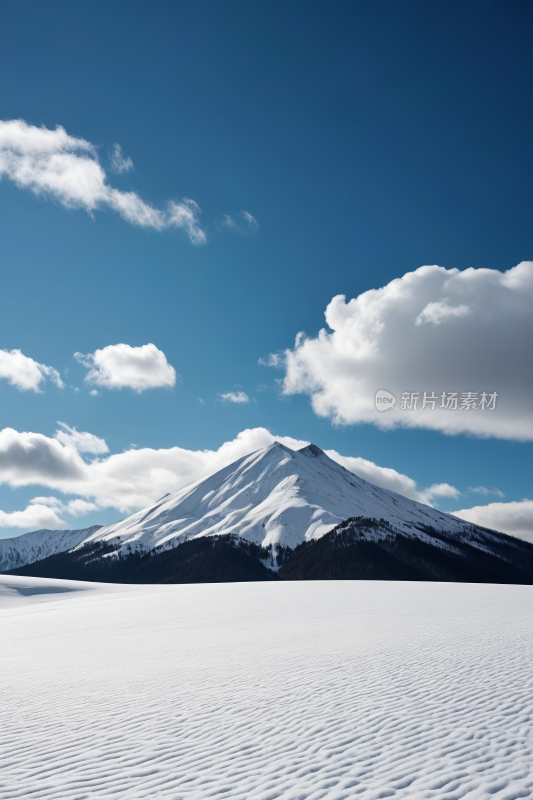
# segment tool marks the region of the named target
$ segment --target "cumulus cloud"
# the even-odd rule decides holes
[[[71,447],[80,453],[86,453],[98,455],[109,452],[106,441],[88,432],[79,432],[75,427],[71,427],[62,422],[57,422],[60,427],[53,437],[62,444]]]
[[[135,192],[124,192],[110,186],[107,181],[107,176],[98,159],[96,148],[84,139],[71,136],[59,125],[55,130],[30,125],[22,120],[0,121],[0,178],[5,177],[11,180],[20,188],[30,190],[35,194],[53,198],[66,207],[85,209],[89,214],[100,208],[111,208],[131,224],[158,230],[175,227],[184,229],[194,245],[205,243],[206,237],[198,222],[199,206],[185,197],[181,202],[170,201],[164,210],[158,209],[142,200]],[[119,146],[115,145],[112,168],[119,172],[130,168],[131,160],[123,157]]]
[[[98,509],[98,506],[93,503],[78,498],[65,502],[54,496],[49,497],[36,497],[30,500],[30,505],[34,505],[45,506],[53,510],[58,513],[65,513],[71,516],[83,516],[90,512]]]
[[[340,464],[353,473],[373,484],[398,493],[419,502],[431,505],[431,497],[424,490],[419,488],[413,479],[391,468],[381,467],[370,461],[359,457],[344,456],[333,450],[325,450],[326,454],[333,460]]]
[[[222,401],[226,402],[230,402],[239,404],[248,403],[249,399],[248,395],[243,391],[239,391],[235,392],[230,392],[224,393],[220,395]]]
[[[452,512],[456,516],[469,522],[523,539],[533,543],[533,500],[526,500],[501,503],[491,503],[484,506],[479,506]]]
[[[175,491],[193,481],[213,473],[237,459],[271,443],[275,440],[272,434],[263,428],[242,431],[234,440],[225,443],[217,450],[190,451],[177,447],[156,450],[148,448],[129,450],[103,458],[95,458],[88,464],[71,444],[63,444],[58,439],[31,432],[20,432],[7,428],[0,432],[0,484],[7,484],[13,488],[34,485],[92,500],[100,507],[112,507],[127,513],[149,505],[165,493]],[[278,440],[295,450],[308,443],[281,436]]]
[[[118,143],[114,145],[113,152],[111,159],[111,170],[117,174],[121,174],[130,170],[134,166],[131,158],[123,156],[121,147]]]
[[[168,363],[165,355],[152,343],[138,347],[133,347],[126,344],[110,345],[91,354],[85,355],[76,352],[73,356],[89,370],[85,378],[86,382],[103,388],[112,389],[130,388],[139,393],[148,389],[159,388],[170,388],[175,385],[177,376],[175,369]],[[93,390],[92,394],[98,393]]]
[[[91,502],[100,507],[112,507],[123,513],[129,513],[150,505],[166,493],[175,491],[192,482],[210,475],[249,453],[278,441],[295,451],[307,446],[309,442],[281,436],[275,436],[265,428],[246,429],[216,450],[193,451],[177,447],[156,450],[148,448],[134,449],[86,462],[69,439],[58,440],[57,436],[65,432],[62,427],[53,439],[36,433],[20,433],[12,429],[0,430],[0,482],[14,487],[37,485]],[[369,482],[424,503],[431,504],[431,498],[425,490],[419,488],[414,480],[390,468],[381,467],[365,459],[342,455],[331,449],[326,455]],[[35,501],[59,513],[74,513],[74,507],[55,498],[38,497]],[[92,434],[75,431],[78,437],[91,437]]]
[[[35,485],[76,497],[69,501],[43,496],[35,497],[24,511],[0,514],[0,527],[41,528],[66,527],[59,515],[83,516],[99,508],[112,507],[125,515],[151,505],[164,495],[210,475],[249,453],[278,441],[296,451],[310,442],[271,434],[265,427],[243,430],[237,437],[215,450],[188,450],[177,447],[156,450],[149,448],[135,449],[94,459],[88,464],[69,440],[47,437],[42,434],[5,429],[0,432],[0,484],[6,484],[14,488]],[[328,456],[367,481],[420,502],[431,504],[432,497],[451,497],[456,490],[448,484],[435,484],[428,489],[419,488],[414,480],[390,468],[384,468],[362,458],[344,456],[333,450],[328,450]],[[479,525],[533,541],[533,500],[524,500],[520,502],[498,503],[453,512],[456,516]],[[76,431],[78,437],[94,435]],[[66,432],[62,427],[55,435]],[[92,440],[78,438],[77,442]]]
[[[461,493],[453,486],[449,484],[445,483],[439,484],[433,484],[432,486],[425,490],[426,495],[432,499],[434,498],[449,497],[456,499]]]
[[[65,522],[59,517],[54,509],[46,505],[34,504],[28,506],[23,510],[8,513],[0,510],[0,528],[18,528],[25,529],[30,528],[36,530],[44,528],[47,529],[55,529],[65,527]]]
[[[57,370],[49,366],[37,362],[31,358],[26,356],[18,349],[9,351],[0,349],[0,378],[7,379],[10,384],[21,391],[29,391],[40,392],[42,383],[48,378],[59,388],[64,388],[65,386]]]
[[[370,290],[347,302],[343,294],[334,297],[324,312],[329,330],[323,329],[314,339],[298,333],[294,348],[285,351],[283,389],[286,395],[300,393],[309,394],[314,412],[338,424],[371,423],[383,429],[399,427],[433,429],[449,434],[467,433],[480,436],[529,441],[533,439],[533,372],[529,366],[533,360],[533,262],[523,262],[506,272],[487,269],[448,270],[437,266],[424,266],[393,281],[381,289]],[[397,402],[385,412],[377,411],[373,403],[377,389],[385,389],[394,394]],[[401,393],[418,394],[417,409],[402,408]],[[482,393],[498,395],[495,409],[481,408]],[[463,396],[470,392],[476,396],[476,408],[461,408]],[[447,402],[453,392],[458,398],[458,409],[441,407],[443,392]],[[424,394],[437,397],[433,407],[429,401],[422,410]]]
[[[55,497],[36,497],[31,500],[26,508],[22,511],[6,512],[0,510],[0,528],[41,529],[52,529],[65,528],[67,524],[59,515],[67,514],[73,517],[83,516],[99,508],[93,503],[77,498],[66,503]]]

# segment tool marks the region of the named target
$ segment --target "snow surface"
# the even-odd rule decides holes
[[[533,797],[533,586],[344,581],[150,586],[79,584],[77,591],[64,591],[76,582],[0,576],[0,797],[4,800],[173,799],[289,800],[405,798],[458,798],[508,800]]]
[[[430,525],[443,532],[462,534],[472,529],[471,524],[388,490],[380,488],[360,478],[335,462],[313,444],[296,452],[277,442],[237,461],[209,477],[162,498],[152,507],[141,511],[120,522],[100,529],[85,541],[120,541],[124,546],[173,547],[188,539],[203,536],[233,533],[264,546],[280,544],[293,548],[303,541],[321,537],[342,521],[355,516],[382,518],[394,525],[399,532],[420,537],[420,531],[411,526]]]
[[[0,572],[11,570],[24,565],[33,563],[54,554],[74,548],[98,530],[102,526],[94,526],[78,530],[53,530],[43,529],[7,539],[0,539]]]

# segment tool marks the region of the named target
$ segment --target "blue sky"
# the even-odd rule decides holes
[[[448,483],[457,494],[436,494],[431,501],[446,511],[530,499],[533,426],[529,415],[531,306],[529,296],[531,266],[498,288],[493,273],[476,273],[474,289],[456,281],[436,286],[437,274],[415,280],[412,302],[437,303],[447,318],[426,317],[413,344],[392,324],[403,304],[378,308],[386,330],[396,332],[375,345],[387,356],[377,371],[339,362],[342,343],[328,342],[322,357],[312,349],[333,297],[359,298],[427,265],[459,270],[507,271],[532,258],[531,39],[533,11],[523,3],[392,3],[234,2],[73,4],[10,3],[3,12],[1,121],[24,120],[31,131],[63,129],[94,148],[68,152],[101,165],[109,188],[134,193],[165,221],[149,227],[128,220],[102,200],[91,211],[51,191],[37,193],[5,170],[0,185],[1,348],[57,370],[65,388],[43,379],[37,392],[0,377],[1,428],[53,438],[59,422],[105,441],[108,449],[77,455],[88,463],[134,448],[152,450],[216,451],[246,430],[258,428],[397,471],[423,488]],[[46,497],[67,528],[112,522],[134,509],[83,487],[83,477],[46,478],[45,439],[25,440],[27,461],[19,462],[13,438],[0,453],[0,538],[34,528],[13,517],[37,497]],[[499,406],[487,428],[448,433],[445,426],[380,428],[384,417],[367,413],[355,394],[440,387],[434,364],[442,362],[442,389],[499,391]],[[89,368],[76,359],[122,343],[136,349],[152,342],[179,376],[171,388],[111,388],[85,381]],[[533,530],[533,510],[523,505],[496,509],[478,521],[524,535]],[[170,201],[191,212],[206,243],[191,240],[190,229],[170,223]],[[329,379],[328,363],[366,377],[352,389],[346,375]],[[76,516],[58,507],[77,497],[95,506]],[[397,375],[388,382],[387,364],[406,364],[405,383]],[[113,171],[115,144],[133,167]],[[295,350],[295,336],[302,330],[310,340],[309,352]],[[284,350],[295,355],[290,394]],[[154,478],[142,500],[156,500],[159,483]],[[328,410],[320,411],[316,394],[329,391]],[[221,396],[241,391],[249,401],[237,403]],[[177,485],[188,474],[181,461],[175,469]],[[271,354],[278,354],[277,368],[259,364]],[[470,493],[479,486],[501,494]],[[361,300],[351,321],[364,314]],[[76,450],[73,436],[61,446]],[[448,309],[467,308],[462,317]],[[415,356],[420,370],[409,371]]]

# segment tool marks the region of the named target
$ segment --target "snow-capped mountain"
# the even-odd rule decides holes
[[[76,534],[70,541],[66,532],[55,533],[54,554],[15,570],[18,575],[125,583],[184,583],[241,581],[351,579],[380,580],[427,580],[530,584],[533,579],[533,556],[527,543],[493,531],[489,531],[366,482],[329,458],[314,444],[296,452],[276,442],[237,461],[213,475],[160,499],[155,505],[110,526]]]
[[[122,548],[170,548],[194,538],[227,534],[233,534],[264,547],[280,545],[293,548],[302,542],[319,538],[348,518],[360,516],[385,520],[404,535],[419,534],[422,526],[429,526],[448,534],[461,534],[473,527],[468,523],[365,481],[335,462],[314,444],[296,452],[276,442],[237,461],[209,477],[163,497],[152,507],[141,511],[120,522],[100,529],[84,542],[121,543]]]
[[[101,526],[97,525],[79,530],[51,530],[43,529],[7,539],[0,539],[0,573],[39,561],[51,555],[65,551],[75,547],[95,533]]]

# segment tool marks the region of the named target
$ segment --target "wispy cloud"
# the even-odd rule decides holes
[[[253,228],[258,228],[258,224],[255,218],[247,211],[241,211],[241,215],[249,226]]]
[[[259,365],[270,367],[281,367],[283,363],[283,354],[274,353],[270,353],[266,358],[260,357],[258,361]]]
[[[183,198],[182,202],[170,202],[168,210],[168,223],[178,228],[183,228],[187,233],[192,243],[196,245],[200,245],[205,244],[207,240],[205,232],[200,228],[197,216],[200,212],[200,209],[196,202],[187,198]]]
[[[114,173],[121,174],[128,171],[134,167],[133,162],[130,157],[125,157],[122,152],[121,146],[118,143],[114,145],[113,152],[111,159],[111,168]]]
[[[233,217],[230,215],[224,215],[220,218],[219,223],[220,227],[224,228],[232,232],[243,234],[248,234],[256,232],[259,226],[255,218],[247,211],[241,211]]]
[[[481,494],[486,496],[490,495],[494,495],[502,498],[505,496],[503,492],[495,487],[490,488],[482,486],[476,487],[469,487],[468,490],[469,493],[474,493]]]
[[[41,391],[41,384],[48,378],[59,388],[65,388],[58,371],[51,367],[40,363],[25,355],[18,349],[9,351],[0,349],[0,378],[6,379],[11,385],[22,391],[33,391],[37,393]]]
[[[225,402],[237,403],[238,404],[248,403],[249,399],[248,395],[243,391],[238,391],[236,392],[229,392],[220,394],[220,398]]]
[[[170,200],[164,209],[159,209],[144,201],[134,192],[124,192],[110,186],[107,181],[107,176],[99,161],[96,148],[90,143],[80,138],[71,136],[59,125],[55,130],[30,125],[22,120],[0,121],[0,176],[10,179],[20,188],[30,190],[35,194],[53,198],[66,207],[85,209],[89,214],[100,208],[111,208],[131,224],[157,230],[176,228],[184,229],[194,246],[206,243],[206,236],[199,223],[198,216],[200,209],[195,202],[186,198],[179,202]],[[111,168],[121,173],[132,167],[131,160],[123,157],[119,146],[116,144]]]

